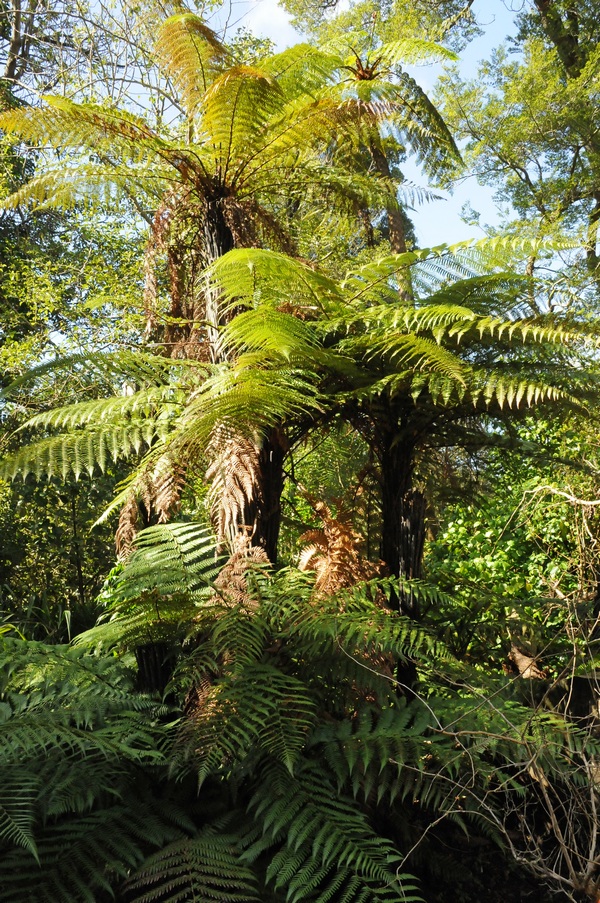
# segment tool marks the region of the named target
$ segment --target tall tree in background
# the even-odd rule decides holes
[[[520,54],[515,57],[502,48],[481,69],[477,81],[464,82],[455,74],[444,79],[441,96],[444,109],[458,138],[467,140],[466,165],[474,169],[482,183],[494,186],[500,201],[509,202],[517,215],[515,228],[527,223],[532,233],[544,234],[581,228],[585,237],[587,274],[596,282],[598,274],[598,223],[600,219],[600,147],[596,127],[596,84],[599,76],[598,21],[595,3],[543,2],[539,1],[518,17],[520,26],[515,45]]]
[[[3,387],[48,356],[89,351],[133,339],[143,329],[141,295],[143,285],[142,244],[130,216],[121,211],[106,211],[101,219],[92,210],[34,210],[28,204],[0,212],[0,374]],[[116,473],[111,477],[78,484],[68,480],[66,485],[30,485],[19,490],[1,482],[0,594],[3,619],[11,613],[26,634],[38,637],[65,638],[96,617],[95,598],[112,558],[106,544],[108,536],[105,529],[88,536],[98,506],[108,503]],[[83,3],[47,4],[14,2],[0,7],[0,106],[4,111],[39,103],[39,94],[52,89],[62,93],[106,96],[131,83],[132,62],[117,51],[116,29],[108,38],[108,9],[96,4],[92,14]],[[14,430],[32,413],[54,403],[102,392],[74,368],[68,379],[49,380],[37,391],[19,391],[0,409],[0,445],[4,452],[14,445]],[[0,193],[3,198],[24,187],[43,163],[43,153],[3,135],[0,139]],[[125,79],[119,86],[109,80],[109,70],[114,63],[113,73]]]

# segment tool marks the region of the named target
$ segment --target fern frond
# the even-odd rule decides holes
[[[143,389],[130,395],[113,398],[94,399],[87,402],[80,402],[36,415],[28,420],[18,429],[25,430],[43,427],[56,428],[74,428],[114,420],[149,418],[159,412],[163,419],[170,420],[181,411],[185,401],[185,392],[175,386],[162,386]]]
[[[275,54],[261,62],[261,69],[275,79],[282,90],[288,102],[299,97],[319,93],[325,85],[332,82],[340,66],[341,60],[338,54],[328,52],[326,48],[321,49],[306,43],[298,43],[280,53]]]
[[[0,790],[0,847],[6,845],[15,845],[23,848],[39,863],[37,847],[34,835],[34,828],[36,816],[36,804],[41,788],[39,775],[33,775],[24,768],[16,765],[4,765],[2,769],[2,786]]]
[[[39,835],[38,844],[40,867],[32,866],[32,858],[19,849],[4,852],[1,865],[0,902],[14,903],[18,901],[51,899],[57,903],[95,903],[100,894],[113,895],[116,888],[130,872],[144,860],[146,843],[155,847],[174,833],[166,830],[146,806],[131,799],[128,805],[114,804],[85,815],[48,825]]]
[[[315,903],[324,903],[334,896],[355,903],[368,900],[396,901],[400,898],[409,901],[420,900],[412,877],[401,874],[393,868],[401,858],[391,844],[373,832],[365,816],[351,801],[338,793],[316,766],[306,763],[301,771],[293,777],[280,767],[272,766],[265,770],[261,786],[250,803],[250,812],[262,826],[264,837],[282,846],[272,859],[267,872],[267,881],[272,882],[276,890],[286,890],[289,903],[298,903],[310,894]],[[243,858],[251,863],[260,852],[262,842],[247,848]]]
[[[256,874],[240,859],[239,840],[235,835],[219,833],[212,827],[207,827],[196,836],[172,843],[145,861],[143,866],[126,883],[131,894],[132,903],[149,903],[158,899],[164,903],[183,903],[192,899],[198,903],[259,903],[261,897]]]
[[[378,578],[341,591],[332,597],[320,597],[318,606],[300,604],[299,600],[276,596],[280,617],[287,629],[293,632],[308,658],[311,647],[313,656],[319,651],[318,658],[322,658],[325,651],[337,648],[344,650],[344,655],[360,653],[369,656],[380,654],[392,656],[396,659],[403,659],[409,656],[426,660],[438,659],[446,654],[440,644],[430,632],[389,608],[382,608],[375,600],[380,592],[387,597],[400,591],[402,584],[390,578]]]
[[[1,127],[10,133],[15,134],[30,143],[50,146],[57,149],[85,149],[97,154],[102,153],[112,160],[115,149],[124,157],[133,163],[142,164],[155,160],[162,153],[168,157],[171,149],[170,144],[153,131],[141,117],[124,111],[92,104],[78,104],[66,98],[57,96],[45,96],[45,108],[24,108],[0,115]]]
[[[214,80],[204,97],[202,124],[218,154],[224,173],[229,171],[232,161],[247,158],[249,150],[261,144],[261,132],[269,120],[283,105],[282,91],[274,80],[258,69],[246,66],[237,66],[229,69]]]
[[[430,171],[437,172],[460,160],[460,155],[454,139],[442,117],[427,95],[414,79],[401,69],[392,80],[381,78],[355,80],[349,90],[342,82],[347,94],[351,89],[361,110],[365,108],[370,109],[380,118],[389,117],[404,139],[412,148],[418,161],[427,165]]]
[[[181,450],[205,446],[218,429],[224,429],[232,435],[240,434],[252,437],[278,425],[286,418],[298,416],[320,410],[321,406],[320,394],[309,374],[278,367],[260,369],[263,356],[259,356],[259,367],[252,369],[254,361],[250,355],[242,355],[233,369],[205,382],[192,399],[181,417],[177,432],[173,437],[169,445],[176,457]]]
[[[284,254],[260,249],[235,249],[218,259],[208,270],[209,275],[223,293],[224,300],[231,305],[253,307],[265,298],[269,304],[291,303],[310,310],[320,310],[330,296],[342,303],[342,296],[335,282],[312,268]]]
[[[558,386],[532,379],[500,373],[490,373],[483,370],[474,371],[474,377],[468,388],[468,394],[475,407],[481,400],[488,406],[495,404],[501,409],[505,406],[518,408],[522,406],[531,407],[547,401],[555,402],[562,399],[569,402],[576,407],[581,405],[580,401]]]
[[[150,698],[133,694],[133,677],[115,658],[99,658],[71,648],[53,647],[4,637],[0,645],[0,764],[3,776],[3,790],[0,796],[0,900],[13,903],[34,899],[89,901],[104,893],[112,893],[125,875],[142,861],[148,850],[169,842],[181,832],[153,798],[142,775],[166,764],[165,749],[170,730],[156,719],[161,712]]]
[[[138,454],[158,439],[165,439],[170,431],[169,420],[163,419],[162,412],[154,419],[126,420],[108,425],[88,425],[85,430],[53,436],[23,447],[13,455],[4,459],[0,472],[6,477],[14,479],[18,476],[26,477],[31,472],[39,479],[44,476],[50,478],[56,476],[64,479],[72,473],[77,480],[84,472],[91,474],[98,468],[103,472],[109,463]]]
[[[460,358],[449,350],[440,346],[434,339],[428,339],[412,334],[392,332],[377,338],[367,336],[342,342],[340,346],[341,352],[351,357],[355,348],[369,360],[373,360],[379,357],[387,358],[394,367],[403,372],[409,370],[413,372],[428,371],[438,372],[464,386],[469,367]]]
[[[128,197],[131,174],[107,164],[63,160],[59,166],[50,167],[40,174],[35,176],[6,198],[2,198],[2,208],[7,209],[15,209],[32,202],[37,210],[57,208],[70,210],[79,205],[93,207],[99,204],[106,208],[114,207],[124,198]]]
[[[136,598],[144,593],[152,592],[165,597],[174,594],[187,594],[192,596],[210,585],[217,575],[223,562],[216,552],[216,542],[211,529],[196,523],[167,523],[147,528],[136,535],[134,552],[128,559],[110,593],[110,599],[113,604]]]
[[[403,63],[413,65],[422,62],[428,63],[446,61],[456,61],[458,58],[457,54],[440,44],[433,41],[415,38],[408,38],[384,43],[377,51],[377,55],[381,57],[381,66],[393,67]]]
[[[347,720],[335,725],[322,725],[312,733],[310,741],[324,756],[332,773],[336,779],[339,792],[351,787],[354,798],[361,796],[367,801],[372,797],[379,804],[384,797],[390,804],[401,791],[407,778],[404,767],[408,763],[413,769],[422,770],[424,741],[432,724],[432,716],[428,709],[418,700],[407,703],[405,699],[399,699],[383,710],[365,708],[354,721]]]
[[[174,648],[181,645],[203,606],[211,611],[214,606],[214,594],[211,588],[225,560],[217,554],[216,541],[211,530],[201,525],[192,523],[167,523],[148,528],[139,532],[134,539],[134,550],[117,576],[103,594],[103,601],[107,607],[106,614],[96,626],[80,634],[75,641],[76,647],[129,650],[148,643],[165,643]]]
[[[210,529],[194,523],[171,523],[149,528],[138,534],[135,553],[129,560],[124,569],[117,594],[120,598],[130,598],[144,590],[153,589],[164,595],[174,592],[193,593],[211,583],[220,567],[214,536]]]
[[[148,353],[139,348],[134,351],[102,352],[62,356],[34,367],[17,378],[1,391],[0,397],[8,397],[24,386],[37,383],[47,376],[83,369],[98,381],[102,387],[114,391],[126,385],[153,386],[159,387],[164,385],[170,377],[174,379],[187,373],[198,370],[201,375],[206,372],[206,366],[196,361],[173,361],[161,355]]]
[[[183,753],[186,759],[190,758],[200,784],[211,774],[219,774],[235,765],[239,766],[250,755],[267,754],[283,764],[289,774],[293,774],[315,716],[314,703],[302,682],[267,664],[248,663],[236,669],[233,675],[223,678],[207,693],[202,695],[202,704],[196,710],[182,733]]]
[[[239,352],[243,350],[266,353],[271,361],[277,357],[289,362],[309,360],[312,349],[319,344],[319,337],[313,324],[305,322],[294,315],[276,310],[264,304],[256,309],[239,313],[223,330],[221,337],[223,346]]]
[[[197,16],[187,12],[169,17],[160,27],[156,46],[157,56],[165,72],[169,75],[178,91],[189,117],[194,117],[219,66],[226,59],[227,51],[214,32]]]

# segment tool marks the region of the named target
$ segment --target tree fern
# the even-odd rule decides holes
[[[107,609],[99,625],[76,638],[77,645],[85,646],[92,645],[106,649],[116,646],[130,650],[147,643],[168,643],[171,648],[179,648],[198,613],[198,608],[210,602],[210,588],[224,561],[217,554],[215,540],[211,530],[194,523],[174,523],[155,526],[141,532],[136,539],[134,550],[121,571],[112,581],[103,596]]]
[[[435,636],[381,603],[404,590],[435,602],[436,590],[417,580],[403,586],[392,578],[369,581],[328,596],[315,593],[312,577],[293,568],[274,573],[263,560],[230,561],[216,578],[212,542],[206,530],[187,523],[142,532],[135,552],[114,585],[110,647],[124,653],[145,635],[159,642],[176,636],[184,644],[169,691],[186,704],[175,736],[158,721],[150,699],[132,694],[130,673],[114,657],[88,656],[80,649],[54,651],[17,641],[7,642],[1,662],[6,688],[0,711],[13,724],[9,742],[0,753],[22,788],[0,821],[9,877],[1,899],[27,900],[22,865],[33,841],[42,869],[35,890],[57,899],[85,900],[127,882],[127,893],[136,900],[205,898],[217,900],[356,901],[420,899],[414,878],[402,872],[405,853],[417,843],[426,824],[450,818],[456,825],[502,836],[505,798],[509,790],[532,799],[540,780],[562,781],[568,761],[597,753],[595,740],[556,716],[537,713],[514,701],[509,683],[487,688],[489,699],[471,688],[470,667],[452,661]],[[191,818],[154,797],[150,789],[168,761],[173,778],[200,785],[199,805]],[[398,699],[394,663],[407,657],[421,661],[430,676],[428,698]],[[106,625],[101,624],[84,639],[85,645],[104,641]],[[167,800],[175,785],[162,784]]]

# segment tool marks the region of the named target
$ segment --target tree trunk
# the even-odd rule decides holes
[[[585,60],[585,56],[582,52],[579,42],[579,26],[577,14],[574,10],[567,11],[563,20],[555,0],[535,0],[535,5],[540,15],[542,26],[548,38],[554,45],[567,74],[571,78],[577,78],[581,73]]]
[[[205,216],[203,244],[203,254],[206,266],[210,265],[235,247],[234,237],[226,222],[219,201],[212,201],[208,203]],[[225,359],[219,341],[219,329],[228,319],[222,311],[220,294],[206,280],[203,287],[205,304],[205,311],[211,362],[220,363]]]
[[[588,219],[586,258],[587,265],[590,272],[598,284],[600,278],[598,270],[600,264],[597,250],[598,246],[598,232],[600,224],[600,190],[593,192],[594,206]]]
[[[283,489],[283,463],[287,447],[283,434],[275,427],[261,442],[257,449],[252,439],[230,436],[224,439],[225,446],[220,448],[217,431],[214,455],[220,462],[212,479],[226,473],[213,515],[219,540],[232,541],[239,534],[249,537],[251,544],[263,548],[272,563],[276,560],[281,517],[281,496]],[[171,287],[171,322],[165,332],[169,353],[176,357],[197,356],[199,343],[193,339],[201,319],[206,330],[203,351],[213,364],[226,363],[227,357],[220,340],[220,331],[236,314],[235,310],[224,310],[220,293],[203,275],[199,284],[194,272],[194,263],[202,271],[235,247],[235,239],[224,215],[221,198],[215,197],[207,199],[199,218],[199,240],[192,250],[176,243],[168,252],[169,271]],[[228,481],[232,482],[233,491],[227,492]]]
[[[273,429],[262,443],[259,454],[258,463],[260,477],[261,491],[256,507],[255,528],[253,538],[253,545],[261,546],[265,551],[270,561],[274,564],[277,558],[278,541],[281,522],[281,499],[284,483],[283,463],[287,449],[287,444],[282,433],[279,429]]]
[[[393,576],[409,579],[418,579],[421,575],[425,530],[425,501],[422,493],[412,487],[414,444],[410,439],[399,439],[389,432],[380,443],[382,522],[381,557]],[[401,593],[398,602],[399,610],[412,618],[418,619],[420,614],[417,601],[411,592]]]
[[[418,579],[421,575],[422,560],[425,534],[425,500],[423,494],[412,487],[415,445],[413,439],[399,436],[397,431],[391,430],[381,435],[378,444],[381,472],[382,531],[381,557],[393,576],[409,579]],[[416,665],[409,659],[402,659],[397,663],[396,678],[400,691],[409,697],[413,696],[418,680]],[[392,594],[391,602],[399,612],[415,620],[419,620],[420,616],[418,601],[410,590],[401,590],[396,594]]]
[[[281,518],[281,497],[284,483],[283,463],[287,447],[284,436],[276,427],[261,441],[254,464],[255,470],[254,478],[255,496],[246,498],[244,510],[239,512],[239,528],[246,529],[251,538],[251,545],[263,548],[272,564],[276,561]],[[236,246],[231,230],[225,221],[219,202],[211,202],[207,208],[204,230],[204,254],[207,264],[214,262]],[[226,358],[219,340],[219,331],[236,313],[223,311],[219,294],[206,282],[204,286],[205,313],[209,342],[210,358],[213,363],[222,363]]]
[[[390,246],[393,254],[403,254],[407,252],[406,235],[403,216],[399,207],[387,207]],[[375,169],[384,180],[388,181],[391,187],[396,185],[390,169],[389,162],[384,152],[379,145],[378,140],[372,140],[369,148]],[[398,274],[398,289],[401,299],[405,301],[413,301],[412,284],[408,268],[404,268],[402,272]]]

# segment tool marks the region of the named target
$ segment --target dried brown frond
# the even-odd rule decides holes
[[[534,657],[526,654],[514,644],[512,644],[508,657],[514,665],[523,679],[543,679],[547,677],[547,674],[539,668]]]
[[[248,593],[247,579],[248,571],[258,566],[269,564],[269,560],[265,550],[258,546],[251,546],[251,536],[247,533],[238,535],[235,540],[231,556],[219,574],[214,583],[223,600],[232,605],[238,605],[252,610],[256,608],[256,600]]]
[[[302,321],[311,321],[317,319],[318,312],[316,306],[301,306],[289,300],[287,300],[277,305],[276,310],[282,313],[291,315]]]
[[[118,561],[125,561],[132,552],[134,540],[139,528],[139,511],[137,498],[135,493],[131,493],[127,501],[120,512],[118,525],[115,537],[115,544]]]
[[[335,518],[326,502],[307,498],[322,522],[323,528],[308,531],[301,536],[299,542],[306,544],[299,558],[299,569],[304,570],[312,570],[316,572],[315,590],[318,594],[329,595],[376,576],[377,568],[361,554],[362,538],[352,526],[350,513],[341,506]]]
[[[206,478],[210,485],[209,496],[211,518],[219,543],[225,543],[234,548],[238,536],[248,536],[247,532],[255,522],[255,511],[257,502],[263,497],[260,476],[259,448],[253,440],[239,434],[233,434],[222,426],[216,429],[207,449],[208,458],[213,460],[206,472]]]
[[[172,359],[181,360],[195,360],[201,362],[208,363],[211,359],[210,350],[207,333],[194,325],[190,330],[189,334],[173,341],[169,342],[169,355]]]
[[[170,520],[172,516],[178,512],[180,505],[181,497],[185,484],[186,468],[179,462],[174,461],[167,456],[163,456],[157,464],[152,475],[154,492],[153,507],[157,517],[158,523],[165,523]]]
[[[300,537],[300,542],[308,543],[299,557],[299,570],[312,570],[316,572],[315,591],[317,597],[331,595],[377,576],[382,569],[362,555],[362,538],[353,528],[349,511],[341,505],[335,518],[327,504],[307,496],[309,502],[323,523],[323,528],[308,531]],[[374,652],[368,655],[356,652],[357,656],[364,659],[367,665],[386,677],[393,678],[396,665],[393,656]],[[387,607],[383,593],[377,591],[374,601],[381,607]],[[354,687],[359,696],[368,701],[371,697]],[[339,604],[344,608],[343,596]]]
[[[152,525],[168,522],[179,509],[181,497],[185,485],[186,469],[182,463],[174,461],[167,455],[163,455],[157,462],[138,476],[133,485],[128,498],[120,513],[118,526],[115,537],[117,555],[120,560],[125,560],[132,551],[134,539],[138,531]]]
[[[206,711],[209,705],[210,698],[212,689],[214,685],[214,681],[208,674],[202,674],[199,679],[199,682],[190,689],[187,695],[184,705],[184,710],[189,719],[193,719]],[[186,723],[185,719],[182,725],[182,735],[185,735]]]

